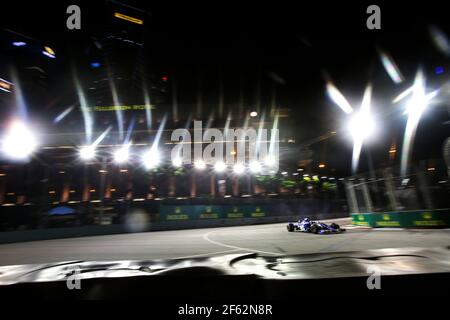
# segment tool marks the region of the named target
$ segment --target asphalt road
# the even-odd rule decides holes
[[[112,260],[152,260],[157,259],[197,257],[221,254],[257,252],[266,255],[291,254],[348,251],[385,248],[446,246],[450,244],[450,230],[385,230],[349,229],[344,234],[324,235],[305,234],[300,232],[288,233],[284,224],[277,224],[169,231],[113,235],[86,237],[7,244],[0,245],[0,265],[8,265],[55,262],[77,260],[103,261]],[[342,225],[350,224],[349,219],[338,219],[332,220]]]

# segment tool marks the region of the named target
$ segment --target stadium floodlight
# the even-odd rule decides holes
[[[194,167],[198,170],[204,170],[206,168],[206,164],[203,160],[199,159],[194,162]]]
[[[255,174],[260,173],[261,171],[261,164],[257,161],[252,161],[249,165],[250,171]]]
[[[363,141],[373,135],[375,128],[374,122],[373,118],[370,113],[362,110],[354,115],[350,120],[348,126],[349,131],[353,139],[356,140],[360,139]]]
[[[369,84],[365,90],[362,103],[360,108],[358,112],[351,117],[348,124],[348,128],[349,132],[353,139],[352,169],[354,173],[358,167],[359,160],[362,147],[366,139],[374,135],[375,129],[375,122],[372,116],[370,111],[371,107],[371,102],[372,88]]]
[[[371,107],[371,99],[372,89],[370,85],[365,90],[363,99],[360,110],[353,115],[350,119],[348,125],[348,129],[354,141],[359,141],[363,143],[365,139],[373,135],[375,131],[375,122],[372,116],[370,111]]]
[[[233,169],[234,173],[239,175],[243,173],[244,173],[245,169],[244,165],[240,163],[238,163],[234,165]]]
[[[155,168],[159,165],[160,161],[160,155],[159,151],[155,148],[152,147],[152,148],[143,154],[142,159],[144,165],[147,169],[151,169]]]
[[[253,112],[250,112],[249,116],[250,114],[250,117],[254,117],[258,116],[258,113],[255,111],[251,111]]]
[[[264,159],[264,161],[265,165],[270,166],[274,166],[276,164],[276,160],[274,156],[270,155],[268,156]]]
[[[82,160],[86,161],[91,160],[96,157],[96,146],[94,145],[88,145],[80,148],[79,152],[79,156]]]
[[[9,158],[13,160],[24,160],[28,159],[35,150],[38,144],[35,136],[26,125],[26,124],[20,121],[16,120],[11,123],[2,139],[1,148],[3,153]]]
[[[430,100],[434,98],[438,93],[438,91],[426,94],[426,80],[422,70],[419,70],[416,75],[411,91],[411,98],[409,102],[406,106],[406,110],[405,112],[408,116],[408,118],[404,134],[401,158],[401,176],[406,176],[412,153],[414,139],[420,120],[428,105]]]
[[[215,171],[220,173],[221,172],[225,171],[226,170],[226,166],[224,162],[220,161],[216,163],[215,163],[214,167]]]
[[[114,162],[120,164],[126,163],[128,161],[129,157],[129,150],[130,146],[131,145],[128,144],[124,145],[115,151],[114,154]]]
[[[181,157],[177,157],[172,160],[172,165],[175,167],[181,167],[182,165],[182,159]]]

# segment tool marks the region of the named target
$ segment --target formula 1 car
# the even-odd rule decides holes
[[[338,224],[334,223],[329,224],[329,225],[322,222],[317,221],[313,221],[308,218],[304,218],[299,220],[298,222],[289,222],[286,229],[290,232],[293,232],[297,230],[302,232],[320,234],[325,234],[340,233],[346,231],[345,229],[341,228]]]

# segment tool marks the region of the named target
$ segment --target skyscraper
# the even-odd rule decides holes
[[[150,15],[145,11],[115,2],[109,1],[105,10],[104,25],[92,33],[89,45],[86,49],[90,67],[87,80],[88,100],[90,105],[101,106],[112,106],[140,104],[144,101],[144,91],[150,84],[147,77],[149,69],[149,62],[145,57],[145,36],[146,28]]]

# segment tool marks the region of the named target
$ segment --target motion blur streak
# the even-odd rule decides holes
[[[133,131],[135,123],[135,119],[133,118],[130,123],[127,130],[127,134],[125,138],[124,143],[126,145],[130,143],[132,131]]]
[[[271,138],[269,150],[269,155],[272,156],[274,155],[274,152],[276,145],[278,137],[277,137],[273,134],[271,134]],[[275,117],[273,124],[272,133],[277,131],[278,129],[279,116],[278,113]]]
[[[450,42],[448,38],[444,32],[436,26],[431,26],[429,30],[430,32],[431,38],[434,44],[437,48],[442,53],[448,57],[450,56]]]
[[[148,91],[144,86],[144,102],[146,107],[145,109],[146,115],[146,119],[147,129],[152,129],[152,117],[151,102],[150,97],[148,93]]]
[[[176,167],[180,167],[183,162],[184,156],[182,153],[182,148],[180,148],[172,160],[172,164]],[[192,120],[191,116],[189,115],[184,127],[182,139],[181,141],[185,141],[186,139],[186,133],[188,132],[190,124]]]
[[[123,126],[124,122],[122,111],[119,107],[115,112],[116,114],[118,129],[119,134],[119,138],[121,141],[123,140],[124,130]],[[111,75],[109,74],[108,76],[114,105],[117,106],[121,105],[118,96],[115,84],[113,79]]]
[[[262,136],[263,131],[264,127],[265,118],[265,114],[263,111],[259,125],[258,132],[257,141],[255,146],[256,150],[256,154],[258,154],[259,153]]]
[[[398,84],[404,81],[404,78],[399,69],[390,55],[385,52],[381,50],[379,52],[380,59],[382,64],[389,76],[394,82],[394,83]]]
[[[161,122],[159,127],[155,138],[153,142],[152,149],[157,149],[159,142],[161,138],[162,133],[164,130],[167,118],[167,115],[165,115]]]
[[[338,90],[332,82],[327,82],[326,86],[326,90],[328,95],[332,101],[340,107],[345,113],[350,114],[353,110],[353,109],[350,104],[340,91]]]
[[[395,103],[396,103],[402,100],[408,96],[408,95],[412,93],[413,89],[413,86],[410,87],[401,93],[395,98],[394,98],[392,102]]]
[[[95,142],[91,145],[82,146],[79,150],[80,158],[83,160],[91,160],[95,158],[96,152],[96,148],[100,143],[106,136],[108,134],[112,127],[110,126],[94,141]]]
[[[358,167],[360,154],[361,153],[363,140],[359,138],[356,138],[354,141],[353,147],[352,160],[352,173],[355,173]]]
[[[75,73],[74,74],[74,81],[79,101],[80,107],[83,117],[85,129],[85,133],[86,139],[85,143],[90,144],[92,140],[93,122],[92,116],[90,112],[88,111],[87,106],[87,101],[84,93],[79,82],[79,80]]]
[[[440,90],[438,89],[436,90],[431,92],[425,95],[425,102],[427,103],[439,94]],[[410,102],[409,105],[408,103],[404,112],[404,114],[409,114],[411,111],[412,104]]]
[[[213,113],[209,113],[211,114],[209,115],[208,120],[206,124],[205,131],[203,133],[203,139],[206,140],[206,138],[207,130],[210,129],[214,120],[214,118]]]
[[[74,108],[74,106],[70,106],[61,113],[54,119],[53,123],[56,124],[63,120]]]
[[[398,96],[391,102],[396,103],[402,100],[412,93],[413,91],[414,86],[412,86],[410,87],[398,95]],[[426,94],[426,99],[427,101],[431,100],[439,94],[440,90],[438,89]],[[408,109],[406,109],[404,114],[408,113]]]
[[[243,130],[238,138],[239,142],[238,145],[241,144],[245,145],[245,133],[247,130],[249,126],[249,119],[250,119],[248,115],[246,115],[245,118],[242,128],[243,128]]]
[[[230,125],[231,118],[231,114],[229,113],[227,116],[227,117],[224,128],[224,137],[227,137],[228,135],[228,133]]]
[[[372,88],[369,84],[366,89],[364,93],[363,99],[359,113],[352,118],[350,122],[350,131],[353,137],[354,141],[352,157],[352,171],[355,173],[358,167],[361,150],[365,139],[373,133],[373,122],[370,114],[371,96],[372,92]]]
[[[110,126],[94,141],[93,145],[97,146],[107,135],[112,128],[113,127]]]
[[[408,118],[404,136],[401,158],[401,175],[404,176],[407,174],[407,169],[411,154],[412,150],[412,145],[416,132],[417,127],[423,112],[427,105],[427,98],[425,92],[425,79],[423,74],[421,70],[419,70],[416,75],[412,91],[412,96],[407,106],[408,114]]]
[[[18,109],[18,117],[19,117],[24,121],[28,120],[27,119],[28,113],[27,107],[21,87],[19,80],[14,69],[13,69],[11,73],[12,82],[15,84],[15,88],[14,95],[16,105]]]
[[[440,92],[442,90],[438,89],[436,90],[435,90],[427,94],[426,95],[426,101],[429,101],[436,97]]]

